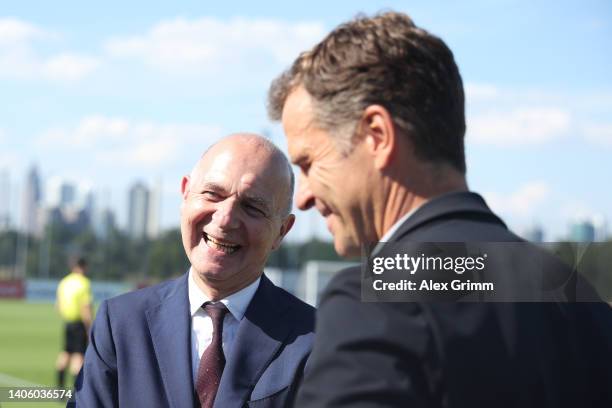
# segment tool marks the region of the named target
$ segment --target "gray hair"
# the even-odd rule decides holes
[[[299,86],[303,86],[312,98],[315,122],[335,139],[341,153],[349,154],[360,133],[356,128],[365,108],[374,104],[382,106],[389,112],[402,137],[409,137],[419,158],[433,162],[446,162],[465,174],[464,139],[465,130],[464,97],[462,80],[451,51],[441,39],[416,26],[408,15],[395,12],[388,12],[372,17],[360,16],[339,26],[318,44],[298,57],[289,69],[272,82],[268,96],[268,112],[271,120],[280,120],[287,97]]]

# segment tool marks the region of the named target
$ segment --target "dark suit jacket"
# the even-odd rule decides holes
[[[180,278],[155,286],[116,297],[101,304],[91,334],[91,341],[85,355],[85,362],[76,384],[76,404],[80,407],[167,407],[180,408],[197,406],[192,373],[190,319],[187,279],[187,273]],[[313,343],[314,309],[271,283],[264,275],[256,292],[240,324],[224,370],[215,402],[215,407],[283,407],[292,403],[297,387],[301,382],[303,370]]]
[[[346,407],[612,407],[612,311],[605,303],[461,303],[457,302],[365,303],[360,302],[360,268],[350,268],[336,275],[325,290],[317,314],[317,335],[306,375],[295,405],[301,408]],[[453,193],[436,198],[422,206],[402,225],[389,242],[503,242],[520,240],[487,207],[481,197],[473,193]]]

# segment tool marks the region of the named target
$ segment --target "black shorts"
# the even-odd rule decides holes
[[[65,323],[64,350],[69,353],[77,353],[84,354],[87,346],[88,340],[88,336],[87,331],[83,322],[80,321],[76,322],[69,322]]]

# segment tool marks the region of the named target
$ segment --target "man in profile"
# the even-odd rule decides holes
[[[241,407],[247,405],[262,407],[283,407],[292,405],[313,340],[314,309],[273,284],[262,272],[270,251],[277,249],[293,224],[292,206],[293,174],[286,158],[270,141],[253,134],[237,134],[225,138],[207,150],[189,175],[182,179],[181,233],[184,248],[191,265],[190,270],[180,278],[102,302],[95,322],[80,379],[77,383],[76,403],[80,406],[169,407]]]
[[[78,258],[72,267],[71,272],[60,281],[57,290],[56,307],[63,321],[64,328],[63,332],[64,344],[63,349],[59,354],[56,362],[57,378],[57,385],[62,389],[65,385],[65,377],[67,368],[75,378],[79,372],[83,363],[83,356],[86,349],[89,330],[91,326],[93,316],[91,287],[89,279],[85,276],[87,268],[87,261],[83,258]]]
[[[469,191],[465,177],[464,136],[465,130],[463,85],[451,51],[441,39],[416,26],[406,14],[390,12],[372,17],[359,17],[336,28],[321,42],[299,56],[292,66],[272,84],[269,95],[270,118],[283,121],[291,161],[302,169],[296,205],[304,210],[314,207],[324,216],[338,254],[359,256],[361,248],[380,242],[399,244],[438,242],[516,242],[520,241],[488,207],[480,195]],[[555,303],[361,302],[360,267],[339,271],[323,293],[317,314],[317,335],[308,370],[297,400],[298,407],[461,407],[476,406],[519,407],[612,406],[612,321],[610,308],[603,303]]]

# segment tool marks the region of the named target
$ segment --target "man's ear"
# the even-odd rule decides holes
[[[275,241],[272,247],[272,250],[277,250],[280,245],[284,236],[286,236],[293,226],[295,221],[295,215],[293,214],[289,214],[283,221],[280,228],[279,235]]]
[[[189,191],[189,184],[190,180],[189,176],[183,176],[181,183],[181,194],[184,200],[186,199]]]
[[[376,168],[383,169],[388,166],[394,154],[396,147],[396,133],[392,118],[387,109],[380,105],[370,105],[364,111],[361,118],[360,127],[362,134],[362,138],[368,151],[374,158],[374,164]]]

